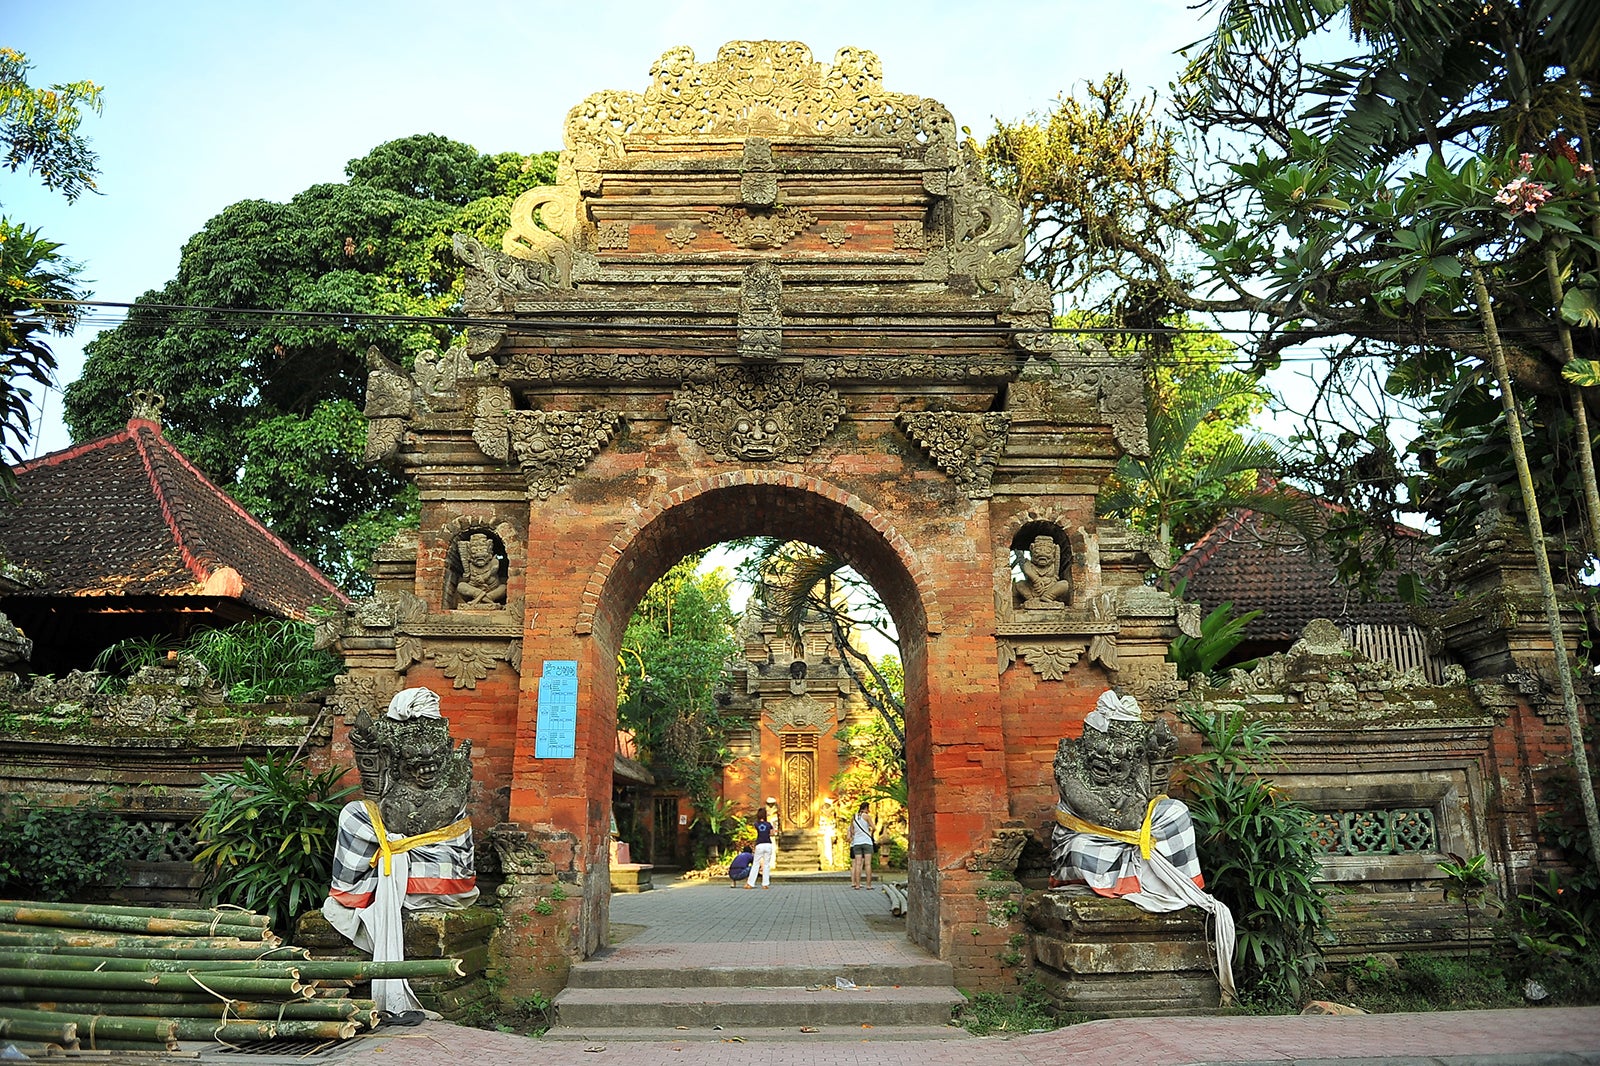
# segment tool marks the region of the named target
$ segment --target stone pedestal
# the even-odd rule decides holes
[[[1213,1013],[1219,1006],[1220,988],[1212,968],[1211,950],[1206,941],[1203,912],[1191,908],[1165,914],[1149,914],[1126,902],[1060,888],[1034,895],[1024,905],[1036,975],[1051,998],[1060,1009],[1109,1017]]]
[[[619,863],[611,865],[609,872],[612,893],[636,893],[648,891],[652,888],[651,877],[653,866],[649,864],[627,863]]]
[[[454,1022],[471,1013],[475,1005],[492,1001],[492,990],[484,979],[489,960],[489,941],[498,923],[497,911],[482,906],[450,911],[407,912],[404,916],[404,955],[408,959],[455,958],[461,960],[464,977],[412,978],[409,982],[422,1005],[441,1014]],[[292,943],[308,949],[316,959],[361,959],[368,958],[329,924],[319,910],[303,914],[297,921]],[[362,984],[353,994],[363,996],[370,994]]]

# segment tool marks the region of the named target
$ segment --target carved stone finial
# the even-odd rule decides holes
[[[613,411],[516,411],[506,412],[510,451],[521,466],[528,482],[530,498],[546,499],[558,490],[604,446],[620,421],[620,415]]]
[[[1010,416],[1004,413],[930,412],[905,412],[899,417],[902,427],[958,485],[969,499],[992,497],[992,477],[996,463],[1004,450],[1010,425]]]
[[[132,405],[131,418],[135,420],[151,421],[160,424],[164,401],[164,397],[161,393],[145,389],[136,389],[128,395]]]
[[[813,452],[843,414],[843,406],[834,390],[822,384],[802,381],[798,371],[786,368],[735,367],[719,370],[716,380],[709,383],[684,383],[667,406],[672,421],[721,461],[798,461]]]

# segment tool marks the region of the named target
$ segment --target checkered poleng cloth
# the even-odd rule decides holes
[[[1054,828],[1051,851],[1053,878],[1056,883],[1084,882],[1099,895],[1129,896],[1140,891],[1139,870],[1141,857],[1138,846],[1096,834],[1075,831],[1058,824]],[[1151,817],[1152,850],[1164,856],[1179,872],[1203,889],[1204,885],[1196,850],[1194,830],[1187,806],[1181,801],[1168,798],[1158,803]]]
[[[330,896],[345,907],[362,910],[372,903],[377,886],[381,863],[376,832],[363,802],[351,801],[341,811],[332,868]],[[457,896],[476,895],[473,837],[469,831],[442,842],[417,846],[408,853],[409,863],[405,905],[408,909]],[[396,834],[389,833],[391,840],[399,839]]]

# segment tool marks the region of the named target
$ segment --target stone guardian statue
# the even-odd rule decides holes
[[[471,905],[477,897],[472,826],[465,809],[472,778],[470,740],[455,746],[439,709],[439,695],[423,687],[398,692],[380,721],[361,711],[350,735],[365,798],[348,802],[340,813],[330,892],[321,910],[331,925],[378,961],[403,960],[402,914],[404,910],[455,909]],[[373,998],[379,1011],[397,1015],[422,1008],[405,980],[373,980]]]
[[[1145,721],[1136,700],[1107,690],[1085,720],[1081,737],[1061,739],[1053,765],[1059,797],[1051,843],[1052,887],[1083,886],[1101,896],[1121,898],[1146,911],[1160,913],[1197,905],[1215,918],[1216,963],[1225,1004],[1235,997],[1230,961],[1234,947],[1234,921],[1226,906],[1205,891],[1189,809],[1183,802],[1164,795],[1177,742],[1164,720]]]

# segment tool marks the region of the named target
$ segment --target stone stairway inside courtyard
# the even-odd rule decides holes
[[[894,1040],[966,1037],[965,1031],[950,1024],[953,1010],[964,1001],[953,985],[952,967],[903,942],[786,941],[769,943],[718,943],[621,945],[573,967],[567,988],[555,998],[557,1022],[545,1039],[584,1041],[596,1045],[634,1040],[757,1042],[764,1040]]]

